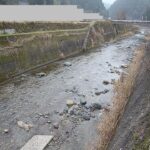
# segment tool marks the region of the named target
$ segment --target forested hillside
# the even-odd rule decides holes
[[[72,4],[77,5],[82,8],[86,11],[88,12],[92,12],[101,13],[102,15],[106,15],[106,10],[103,3],[102,4],[102,0],[0,0],[0,4],[19,4],[20,1],[25,2],[29,4],[35,5],[36,4],[41,5],[45,4],[49,5],[48,4],[52,5],[54,4],[58,5],[56,4],[67,5]]]
[[[0,0],[0,4],[18,4],[19,0]]]
[[[150,0],[118,0],[110,7],[109,12],[110,17],[114,19],[141,19],[148,20],[146,19],[150,20]]]

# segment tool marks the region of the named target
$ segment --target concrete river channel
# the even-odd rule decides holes
[[[113,82],[119,78],[122,72],[126,72],[125,66],[131,63],[131,62],[134,57],[136,49],[143,41],[144,33],[145,35],[144,29],[140,29],[143,30],[137,34],[127,38],[121,39],[115,42],[103,45],[103,47],[95,49],[78,56],[54,63],[57,67],[46,73],[46,75],[42,74],[38,76],[30,73],[25,74],[15,79],[11,82],[1,86],[0,89],[0,150],[19,150],[33,135],[54,135],[53,139],[46,148],[46,150],[87,150],[89,146],[93,144],[98,138],[98,134],[97,127],[103,113],[103,109],[111,106],[113,93]],[[24,126],[20,126],[19,121],[25,124]],[[70,103],[72,106],[68,107],[66,103]]]

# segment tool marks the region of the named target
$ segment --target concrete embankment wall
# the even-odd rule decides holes
[[[109,41],[128,31],[131,27],[124,25],[120,25],[114,24],[108,21],[104,21],[100,22],[96,22],[91,26],[87,23],[76,23],[71,26],[71,23],[67,24],[67,23],[62,24],[58,23],[46,23],[47,27],[43,22],[43,28],[41,23],[12,23],[0,23],[0,29],[3,30],[10,31],[7,29],[12,29],[17,33],[9,34],[11,33],[0,34],[0,82],[4,81],[33,67],[43,64],[47,62],[51,62],[55,60],[64,59],[65,57],[74,55],[83,51],[83,45],[85,45],[84,50],[90,49],[98,47],[104,43],[104,42]],[[32,27],[34,32],[31,31]]]

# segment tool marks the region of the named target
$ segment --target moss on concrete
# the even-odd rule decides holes
[[[81,52],[85,38],[88,31],[87,23],[61,23],[63,24],[48,23],[44,24],[40,23],[12,23],[0,23],[0,29],[3,29],[4,26],[8,28],[14,27],[20,32],[28,31],[28,33],[18,33],[11,35],[0,35],[0,74],[1,80],[8,78],[17,73],[23,72],[23,71],[33,67],[40,64],[57,59],[61,59],[63,57],[76,53]],[[100,22],[96,22],[90,30],[90,34],[88,38],[87,49],[98,47],[106,41],[110,41],[111,39],[116,37],[116,30],[123,30],[123,28],[114,25],[109,21],[104,21]],[[53,29],[56,24],[55,29],[60,29],[56,31],[54,30],[48,31],[44,31],[48,29]],[[36,30],[32,28],[36,25]],[[111,33],[108,36],[107,33]],[[41,32],[41,27],[43,29]],[[21,25],[23,26],[21,29]]]
[[[88,26],[88,23],[80,22],[0,22],[0,30],[9,29],[16,29],[14,30],[18,33],[33,32],[40,31],[55,30],[74,29],[80,29],[85,27]]]

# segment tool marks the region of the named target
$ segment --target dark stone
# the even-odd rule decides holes
[[[102,94],[102,92],[96,91],[95,94],[96,95],[98,96]]]
[[[74,110],[70,110],[69,113],[70,115],[74,115],[74,113],[75,115]]]
[[[66,114],[68,113],[68,108],[64,108],[63,113],[67,113]]]
[[[105,91],[98,92],[100,91],[95,92],[95,95],[99,96],[99,95],[108,93],[110,91],[107,89],[103,90]]]
[[[108,85],[109,83],[109,81],[104,80],[103,83],[104,85]]]
[[[80,100],[80,104],[82,105],[86,105],[87,103],[88,102],[84,100]]]
[[[65,113],[61,112],[59,114],[60,116],[64,116],[62,115]]]
[[[103,94],[105,94],[109,92],[108,88],[107,90],[106,88],[103,92]]]
[[[9,129],[4,129],[4,132],[5,134],[9,132]]]
[[[73,65],[69,62],[65,62],[64,65],[65,66],[70,67],[68,66],[72,66]]]
[[[57,129],[59,128],[59,124],[58,123],[54,123],[53,126],[56,130]]]
[[[84,120],[89,121],[90,119],[90,115],[86,114],[83,114],[82,117]]]
[[[87,79],[85,79],[85,81],[90,81]]]
[[[90,109],[91,111],[100,110],[102,109],[101,105],[98,103],[93,103],[92,105],[91,103]]]
[[[56,110],[53,112],[56,114],[60,113]]]
[[[119,67],[123,69],[125,69],[129,67],[125,64],[124,64]]]

